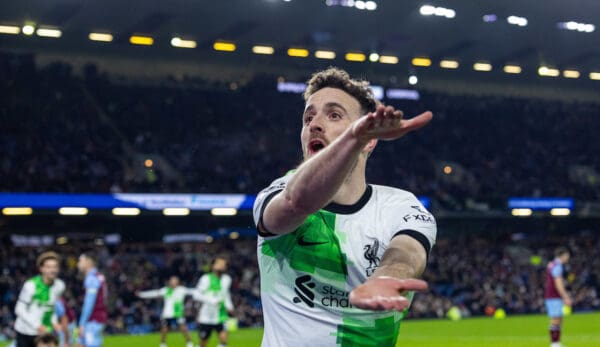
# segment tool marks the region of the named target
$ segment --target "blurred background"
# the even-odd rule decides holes
[[[35,256],[51,248],[64,256],[61,276],[67,283],[67,298],[78,311],[83,290],[75,268],[77,254],[91,246],[101,254],[101,268],[107,276],[110,294],[108,334],[148,333],[158,329],[161,302],[137,300],[134,291],[161,287],[172,273],[179,275],[186,286],[194,286],[215,254],[228,254],[239,327],[262,327],[262,317],[256,253],[256,232],[250,211],[257,192],[301,162],[300,134],[304,84],[313,72],[333,65],[346,69],[352,76],[369,80],[376,97],[411,116],[430,109],[435,119],[425,128],[398,141],[380,143],[368,163],[368,181],[413,191],[438,219],[438,242],[432,251],[425,277],[432,290],[417,296],[408,318],[446,318],[452,308],[463,316],[492,316],[500,308],[508,315],[544,313],[543,294],[545,267],[557,246],[568,246],[573,254],[566,277],[576,313],[600,310],[600,41],[600,1],[489,1],[221,0],[124,1],[108,0],[25,0],[0,3],[0,337],[13,338],[14,306],[23,282],[35,273]],[[186,318],[193,329],[196,308],[191,300],[186,303]],[[545,342],[545,322],[538,336]]]

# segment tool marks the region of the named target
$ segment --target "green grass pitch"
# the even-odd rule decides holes
[[[406,321],[402,324],[399,339],[397,346],[408,347],[426,347],[431,346],[454,347],[526,347],[549,346],[548,327],[547,317],[540,315],[515,316],[500,320],[495,320],[491,318],[480,318],[466,319],[459,321],[437,320],[422,320]],[[600,312],[591,314],[577,314],[564,318],[562,343],[567,347],[591,347],[600,346]],[[132,347],[136,346],[151,347],[158,347],[159,338],[158,334],[137,336],[109,336],[105,338],[105,347]],[[229,347],[251,347],[260,345],[262,330],[258,329],[242,329],[230,334]],[[168,342],[168,347],[184,347],[184,341],[180,334],[174,332],[169,335]],[[217,343],[214,333],[208,346],[214,347]],[[193,340],[197,343],[197,333]],[[0,343],[0,347],[7,345]]]

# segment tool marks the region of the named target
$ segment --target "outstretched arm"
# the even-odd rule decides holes
[[[285,189],[273,197],[266,206],[262,218],[262,223],[259,227],[261,231],[282,234],[292,232],[305,220],[307,216],[317,211],[329,203],[344,181],[357,161],[359,155],[370,141],[379,139],[384,140],[392,140],[400,138],[410,131],[418,129],[428,123],[432,117],[431,112],[426,112],[409,120],[402,120],[403,114],[390,106],[385,107],[380,104],[376,111],[356,120],[334,141],[327,147],[298,167],[294,175],[287,184]]]
[[[136,295],[140,298],[145,299],[158,298],[165,294],[164,293],[163,289],[158,289],[156,290],[152,290],[142,291],[136,292]]]
[[[422,291],[427,289],[427,283],[416,278],[420,277],[426,267],[427,255],[422,244],[412,237],[407,235],[399,235],[392,239],[388,248],[384,254],[381,264],[370,278],[363,284],[355,288],[350,294],[350,301],[355,307],[372,310],[393,310],[402,311],[410,305],[410,301],[403,295],[408,291]]]

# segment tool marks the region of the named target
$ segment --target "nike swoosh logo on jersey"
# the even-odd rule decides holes
[[[304,236],[301,236],[298,240],[298,244],[301,246],[312,246],[324,244],[328,243],[328,241],[317,242],[307,241],[304,238]]]

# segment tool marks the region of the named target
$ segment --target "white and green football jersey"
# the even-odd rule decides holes
[[[178,286],[174,288],[166,287],[156,290],[143,291],[138,294],[142,298],[157,298],[162,297],[164,304],[161,316],[162,319],[182,318],[184,314],[184,303],[186,295],[194,295],[194,289],[189,289],[183,286]]]
[[[361,198],[353,205],[331,204],[309,216],[301,226],[291,233],[283,235],[259,235],[257,251],[261,278],[261,294],[265,324],[262,347],[283,346],[395,346],[401,321],[407,312],[376,312],[355,308],[349,302],[349,291],[365,282],[378,266],[392,238],[400,234],[406,234],[418,240],[428,252],[435,242],[437,228],[435,219],[412,193],[386,186],[369,185]],[[254,207],[254,221],[258,225],[268,201],[276,194],[284,189],[292,174],[288,174],[274,182],[257,196]]]
[[[228,311],[233,311],[234,307],[232,302],[230,290],[232,282],[231,277],[227,274],[223,274],[219,277],[210,272],[201,276],[198,282],[194,296],[196,300],[200,301],[202,304],[198,313],[197,322],[203,324],[220,324],[225,322],[228,317]]]
[[[49,331],[53,331],[53,320],[55,320],[54,311],[55,304],[62,295],[65,289],[65,285],[63,281],[59,279],[55,279],[51,285],[45,285],[40,274],[26,281],[19,295],[15,310],[17,318],[15,324],[15,330],[21,334],[33,336],[38,335],[38,327],[42,325]]]

